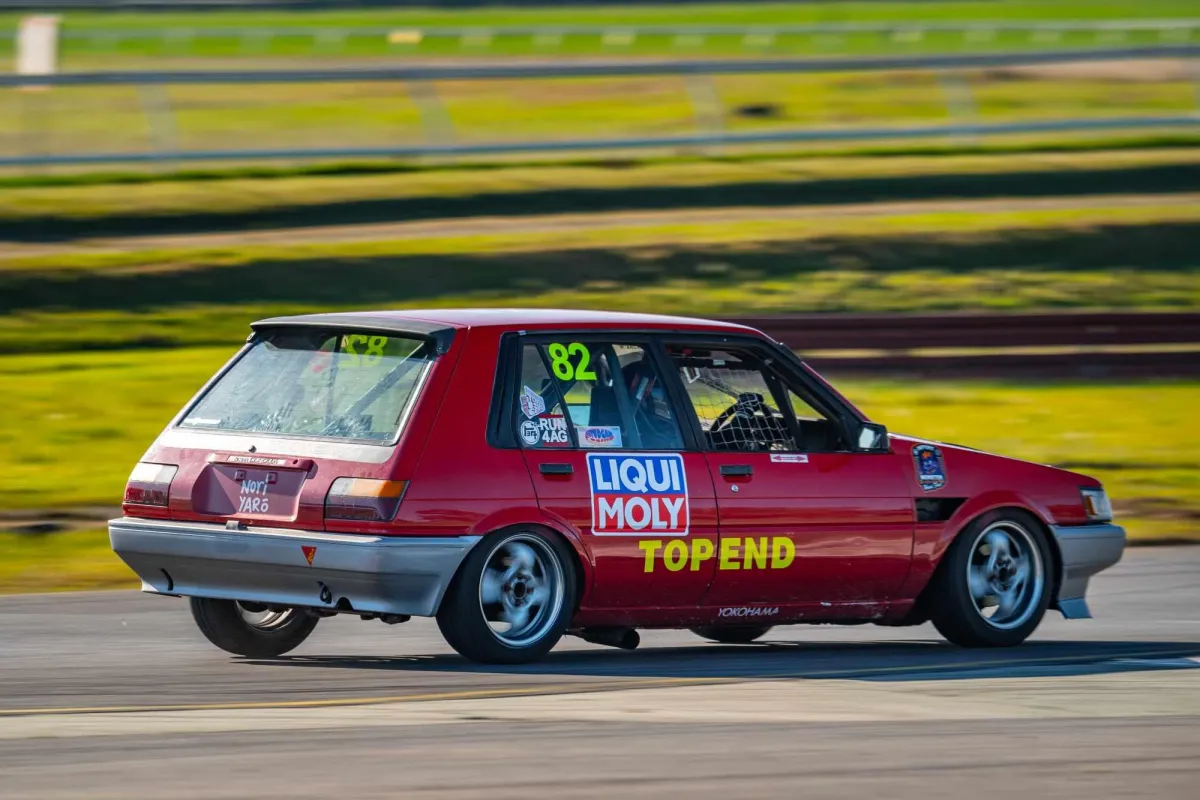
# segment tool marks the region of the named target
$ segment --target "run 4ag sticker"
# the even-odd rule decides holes
[[[808,454],[786,454],[774,453],[769,456],[772,463],[787,463],[804,464],[808,463]]]
[[[560,414],[548,414],[544,413],[534,418],[521,421],[518,427],[518,432],[521,440],[527,447],[569,447],[568,430],[564,416]]]
[[[687,536],[689,528],[689,504],[683,460],[681,454],[641,455],[628,455],[589,453],[587,458],[592,510],[592,532],[596,535],[628,535]]]
[[[539,434],[539,444],[543,447],[566,447],[570,446],[565,418],[562,414],[542,414],[534,420],[538,424]]]
[[[622,448],[622,440],[621,429],[616,426],[583,426],[576,429],[579,437],[579,446],[587,448]]]
[[[542,397],[535,392],[528,386],[524,386],[519,399],[520,408],[525,417],[531,419],[537,417],[546,411],[545,403]]]
[[[913,455],[916,467],[918,481],[923,491],[928,492],[943,488],[947,482],[944,460],[940,448],[932,445],[922,444],[913,446]]]

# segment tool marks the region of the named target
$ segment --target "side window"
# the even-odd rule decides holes
[[[718,451],[754,452],[765,451],[831,452],[839,448],[838,428],[750,352],[716,350],[675,345],[668,347],[668,352],[678,369],[683,384],[694,409],[709,448]]]
[[[800,434],[800,449],[805,453],[832,452],[849,449],[846,443],[842,441],[840,426],[831,421],[789,387],[787,392],[797,423]]]
[[[565,445],[591,449],[610,448],[664,450],[676,450],[684,447],[680,428],[667,397],[664,382],[644,348],[637,345],[584,342],[565,339],[538,346],[528,345],[523,350],[521,396],[518,400],[518,438],[526,447],[548,446],[540,439],[533,443],[533,430],[519,419],[535,419],[526,415],[526,410],[540,413],[542,404],[550,409],[550,400],[562,399],[561,410],[547,412],[553,417],[562,416],[568,439]]]
[[[521,373],[514,422],[517,439],[525,448],[565,448],[571,446],[564,408],[556,384],[551,378],[537,346],[527,345],[522,348]]]

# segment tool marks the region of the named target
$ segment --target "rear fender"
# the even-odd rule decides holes
[[[558,515],[547,512],[536,505],[529,504],[505,508],[483,517],[476,521],[467,532],[470,535],[484,536],[495,531],[510,528],[520,528],[539,527],[561,536],[574,551],[579,569],[579,601],[590,593],[593,584],[594,564],[591,554],[585,546],[580,532]]]

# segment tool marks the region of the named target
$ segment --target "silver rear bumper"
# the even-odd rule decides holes
[[[1067,619],[1086,618],[1091,616],[1085,597],[1089,579],[1094,575],[1118,562],[1122,556],[1126,539],[1124,529],[1111,523],[1079,526],[1050,526],[1062,557],[1062,571],[1055,605]]]
[[[142,578],[144,591],[168,595],[240,600],[279,605],[337,609],[344,599],[354,611],[425,616],[434,615],[453,576],[479,536],[435,537],[389,537],[327,533],[274,528],[228,529],[222,525],[125,518],[109,521],[111,548]]]

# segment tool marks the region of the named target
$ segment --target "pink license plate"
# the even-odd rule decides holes
[[[294,518],[306,472],[295,470],[249,468],[224,464],[211,464],[208,479],[197,483],[197,489],[203,488],[196,500],[197,511],[213,515],[280,519]]]

